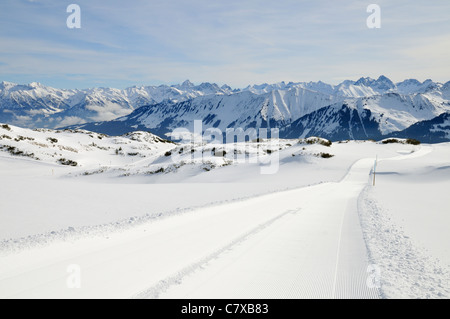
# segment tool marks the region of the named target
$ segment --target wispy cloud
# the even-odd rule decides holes
[[[6,81],[41,81],[47,84],[62,87],[115,86],[123,87],[132,84],[176,83],[188,78],[195,82],[212,81],[239,87],[254,83],[283,81],[322,80],[335,83],[344,78],[366,75],[373,76],[384,74],[396,80],[414,76],[420,79],[432,78],[439,81],[447,81],[450,67],[447,61],[450,39],[450,2],[442,0],[430,1],[377,1],[382,9],[382,29],[371,30],[366,27],[367,3],[360,1],[302,0],[256,1],[177,0],[155,1],[136,0],[131,3],[115,0],[73,0],[81,6],[82,29],[70,29],[66,27],[66,3],[55,0],[1,0],[0,5],[0,72]]]

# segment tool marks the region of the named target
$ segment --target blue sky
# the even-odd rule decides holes
[[[345,79],[357,79],[362,76],[376,77],[383,74],[396,81],[414,77],[422,81],[428,78],[442,82],[450,81],[450,0],[388,0],[384,1],[344,0],[281,0],[275,1],[257,0],[138,0],[128,1],[106,0],[0,0],[0,80],[22,83],[38,82],[60,88],[114,87],[121,88],[134,85],[176,84],[188,79],[196,83],[205,82],[226,83],[234,87],[244,87],[250,84],[298,81],[321,81],[336,84]],[[381,29],[367,29],[367,5],[375,3],[381,7]],[[81,29],[67,29],[67,6],[72,3],[78,4],[81,9]]]

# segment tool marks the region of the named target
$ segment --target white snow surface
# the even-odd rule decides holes
[[[235,145],[173,144],[143,131],[119,137],[110,137],[84,131],[34,131],[0,124],[0,298],[450,298],[449,210],[445,192],[450,185],[450,144],[424,145],[395,144],[355,141],[335,143],[328,147],[319,143],[320,139],[247,142]],[[279,160],[279,169],[276,174],[262,176],[257,155],[266,160]],[[68,285],[73,265],[80,268],[80,288],[73,289]],[[376,155],[378,161],[375,187],[371,173]],[[247,158],[233,159],[234,150],[239,154],[247,154]],[[62,165],[61,158],[70,161],[78,166]],[[375,278],[369,269],[378,269],[380,276]],[[320,153],[333,154],[333,158],[321,158]],[[195,157],[201,150],[204,158]]]

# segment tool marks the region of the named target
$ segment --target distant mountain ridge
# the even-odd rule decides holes
[[[228,128],[280,128],[281,137],[305,137],[316,135],[332,139],[376,139],[402,132],[416,124],[426,121],[430,121],[450,112],[450,81],[444,84],[427,80],[423,82],[411,79],[395,83],[383,75],[376,79],[364,77],[356,81],[347,80],[337,85],[332,85],[321,82],[310,82],[265,84],[249,86],[243,89],[233,89],[226,85],[220,87],[216,84],[204,83],[196,86],[188,80],[179,85],[164,86],[133,87],[123,90],[101,88],[85,90],[57,90],[34,83],[24,86],[1,82],[0,87],[0,122],[18,125],[17,121],[31,120],[29,127],[58,127],[79,128],[111,135],[118,135],[137,130],[150,131],[162,137],[179,127],[193,129],[194,120],[202,120],[204,129],[211,127],[224,131]],[[430,132],[421,132],[426,136]]]
[[[0,122],[4,122],[25,127],[33,128],[37,127],[54,128],[67,125],[84,123],[96,121],[111,120],[128,114],[139,107],[166,101],[178,102],[204,95],[215,94],[230,94],[231,92],[228,87],[220,88],[216,84],[204,83],[197,86],[186,80],[183,84],[170,86],[165,85],[155,86],[135,86],[122,90],[111,88],[98,88],[79,90],[56,89],[34,82],[25,86],[8,82],[0,82]]]

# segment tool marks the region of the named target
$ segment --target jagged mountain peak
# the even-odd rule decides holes
[[[404,81],[400,82],[399,82],[396,84],[397,86],[402,85],[421,85],[422,83],[416,79],[405,79]]]
[[[362,85],[369,86],[376,82],[376,80],[370,77],[361,77],[361,78],[357,80],[354,84],[355,85]]]
[[[29,85],[29,87],[34,88],[43,88],[46,87],[42,84],[38,82],[31,82]]]
[[[415,79],[408,79],[403,81],[396,84],[396,87],[398,92],[403,94],[424,93],[431,91],[438,88],[439,84],[435,82],[430,79],[425,80],[424,82],[420,82],[419,80]]]
[[[388,77],[387,77],[383,75],[380,75],[377,80],[377,82],[385,82],[394,84],[393,83]]]
[[[225,84],[221,86],[221,89],[226,91],[230,91],[230,92],[234,90],[229,86],[230,85]]]
[[[395,85],[390,79],[383,75],[380,75],[376,82],[380,85],[378,86],[386,87],[388,89],[395,88]]]
[[[199,85],[198,84],[198,88],[205,88],[212,89],[210,88],[218,90],[220,89],[218,85],[215,83],[204,82]]]
[[[181,87],[187,88],[191,88],[195,86],[194,83],[193,83],[189,80],[185,80],[181,85]]]
[[[1,83],[0,81],[0,87],[3,88],[8,87],[12,87],[18,85],[15,83],[6,81],[2,81]]]
[[[387,91],[391,89],[395,89],[395,85],[390,79],[383,75],[382,75],[377,78],[379,79],[374,79],[370,77],[363,77],[354,83],[354,85],[359,86],[364,86],[372,88],[378,91]]]

